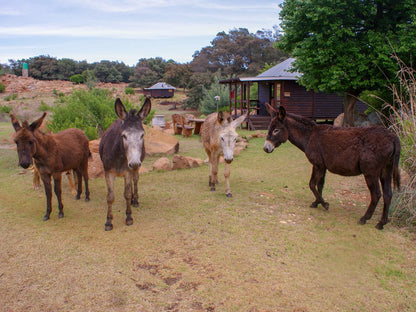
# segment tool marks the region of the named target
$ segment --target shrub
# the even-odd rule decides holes
[[[6,86],[4,84],[0,83],[0,93],[3,93],[5,90]]]
[[[63,103],[58,103],[53,109],[54,113],[51,122],[48,127],[53,132],[57,132],[65,129],[74,127],[83,130],[90,140],[98,138],[111,124],[117,117],[114,108],[114,99],[108,90],[94,88],[90,90],[75,90],[71,95],[63,97]],[[123,99],[123,103],[128,111],[132,106],[127,99]]]
[[[218,96],[220,97],[218,103],[218,109],[223,111],[228,110],[229,106],[229,94],[227,85],[222,85],[218,83],[213,83],[209,89],[203,87],[203,96],[201,101],[200,110],[203,113],[208,115],[213,112],[217,111],[217,102],[216,97]]]
[[[41,101],[41,104],[38,109],[39,111],[43,111],[43,112],[47,111],[51,111],[53,109],[43,101]]]
[[[12,108],[9,106],[1,106],[0,104],[0,113],[4,113],[7,114],[11,112]]]
[[[126,87],[125,90],[125,94],[127,94],[134,95],[135,93],[134,88],[130,87]]]
[[[391,123],[391,127],[400,138],[401,144],[401,167],[407,173],[410,178],[407,185],[402,186],[402,191],[395,197],[393,213],[395,222],[407,226],[412,225],[416,225],[416,135],[416,95],[414,91],[416,86],[415,71],[397,59],[400,65],[399,78],[399,86],[394,85],[390,86],[393,94],[393,104],[386,104],[386,107],[393,112],[390,117]]]
[[[74,83],[80,84],[84,82],[84,78],[81,74],[77,74],[75,75],[74,75],[70,77],[70,81]]]

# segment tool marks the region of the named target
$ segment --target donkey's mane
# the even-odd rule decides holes
[[[289,113],[288,112],[287,116],[294,120],[296,123],[309,128],[315,127],[317,125],[315,121],[312,120],[295,114]]]

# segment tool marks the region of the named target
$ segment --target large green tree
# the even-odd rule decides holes
[[[394,51],[402,60],[409,64],[413,63],[416,46],[416,7],[415,0],[287,0],[281,5],[280,17],[282,21],[281,26],[284,34],[277,46],[296,57],[294,68],[303,73],[299,82],[307,88],[331,93],[338,92],[345,95],[344,109],[345,113],[344,124],[353,125],[357,97],[365,90],[379,90],[384,88],[388,80],[394,80],[399,66],[391,56]]]

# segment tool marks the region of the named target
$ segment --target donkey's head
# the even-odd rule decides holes
[[[10,114],[12,124],[16,132],[14,138],[17,147],[17,151],[19,159],[19,165],[25,169],[29,167],[32,163],[32,157],[36,154],[37,144],[37,140],[33,132],[38,129],[41,125],[46,115],[44,112],[43,116],[29,125],[28,121],[24,121],[21,125],[14,115]]]
[[[119,98],[117,98],[115,104],[115,110],[118,117],[124,121],[121,130],[121,138],[124,149],[128,167],[132,169],[136,170],[140,167],[145,155],[144,146],[144,136],[145,132],[142,123],[149,113],[151,109],[151,102],[149,98],[146,98],[144,103],[138,113],[134,108],[128,114],[124,106]]]
[[[277,110],[267,103],[266,104],[267,109],[272,118],[269,126],[267,135],[265,143],[263,148],[265,152],[270,153],[277,147],[288,140],[288,131],[287,127],[285,123],[286,113],[285,109],[281,105],[278,110]]]
[[[222,126],[221,130],[219,134],[219,139],[221,142],[225,162],[230,163],[233,161],[233,157],[234,149],[236,141],[238,134],[235,129],[243,122],[246,117],[244,114],[235,120],[232,120],[231,116],[227,113],[224,113],[220,111],[217,116],[217,121]]]

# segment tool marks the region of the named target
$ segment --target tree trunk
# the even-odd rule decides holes
[[[357,100],[355,96],[351,94],[347,93],[346,93],[344,97],[344,113],[343,126],[346,127],[353,127],[354,125],[356,113],[356,106]]]

